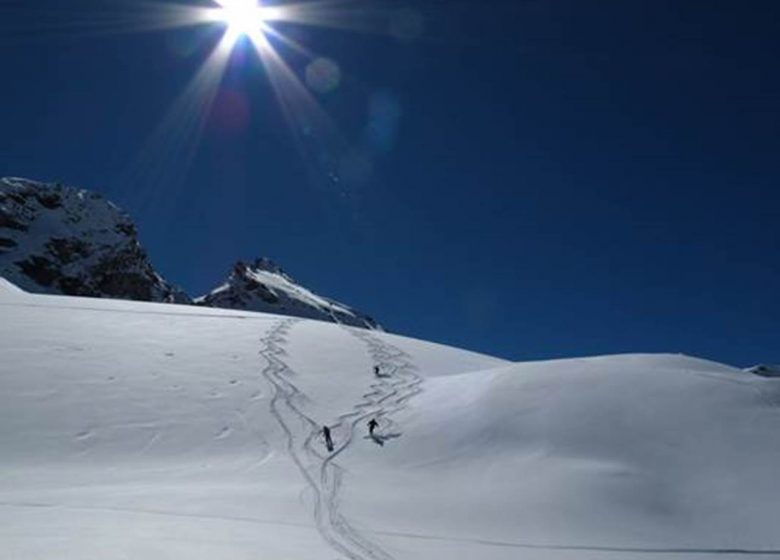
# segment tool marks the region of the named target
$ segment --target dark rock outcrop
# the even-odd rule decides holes
[[[268,259],[257,259],[253,264],[237,263],[223,285],[193,302],[185,293],[163,279],[154,269],[138,240],[136,227],[126,214],[96,193],[62,186],[15,178],[0,179],[0,275],[26,291],[53,294],[160,302],[189,303],[205,306],[265,312],[328,321],[371,329],[382,329],[375,321],[343,304],[320,296],[298,284],[278,266]]]
[[[136,229],[130,218],[114,205],[97,194],[58,185],[40,183],[23,179],[0,179],[0,274],[23,289],[31,292],[163,302],[189,303],[189,297],[157,274],[137,238]]]

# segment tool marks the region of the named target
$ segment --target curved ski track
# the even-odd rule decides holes
[[[260,355],[268,362],[262,373],[274,390],[270,405],[271,412],[285,434],[287,451],[314,497],[314,518],[318,531],[331,548],[350,560],[393,560],[392,556],[350,524],[340,511],[340,495],[344,480],[345,470],[334,461],[353,442],[357,426],[370,417],[377,417],[382,431],[394,427],[390,416],[405,407],[407,402],[421,391],[422,379],[417,375],[408,355],[362,329],[344,326],[345,330],[362,341],[377,364],[382,368],[383,376],[377,379],[350,412],[341,415],[331,428],[340,443],[333,453],[322,454],[319,441],[321,425],[305,413],[300,406],[307,398],[291,380],[295,373],[283,360],[289,331],[300,319],[291,318],[279,321],[261,340]]]

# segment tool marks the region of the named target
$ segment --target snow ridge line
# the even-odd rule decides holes
[[[259,353],[267,362],[262,374],[274,389],[270,405],[271,413],[285,434],[287,452],[300,472],[314,497],[314,519],[319,533],[331,548],[350,560],[393,560],[392,557],[353,528],[340,512],[339,494],[343,480],[343,470],[332,461],[335,455],[325,457],[313,445],[320,432],[320,425],[301,410],[298,403],[307,398],[289,379],[295,373],[281,358],[286,355],[285,347],[290,328],[301,320],[293,318],[279,321],[261,340],[262,345]],[[337,451],[341,452],[349,444],[347,440]],[[319,470],[319,478],[314,474]]]

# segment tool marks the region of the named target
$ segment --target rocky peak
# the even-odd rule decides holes
[[[124,212],[98,194],[55,184],[47,184],[19,178],[0,179],[0,274],[26,291],[56,294],[166,302],[189,302],[189,298],[156,273],[138,240],[135,225]]]
[[[343,304],[320,296],[298,284],[279,266],[267,257],[248,262],[236,262],[223,285],[193,302],[186,294],[166,281],[155,271],[138,239],[135,225],[124,212],[98,194],[55,184],[47,184],[19,178],[0,179],[0,276],[29,292],[161,302],[190,303],[206,306],[266,312],[328,321],[372,329],[381,328],[373,319]]]
[[[328,321],[371,329],[382,329],[373,319],[341,303],[318,295],[300,285],[279,266],[268,258],[258,258],[249,264],[239,260],[233,267],[225,282],[207,294],[195,300],[196,305],[267,312]]]

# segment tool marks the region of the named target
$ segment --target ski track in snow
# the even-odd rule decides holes
[[[514,542],[477,538],[430,535],[392,531],[379,531],[375,533],[393,537],[453,543],[464,543],[475,544],[493,547],[533,550],[596,552],[648,555],[687,555],[770,556],[780,557],[780,549],[717,548],[673,548],[632,547],[567,544],[541,544]]]
[[[667,555],[770,556],[780,557],[780,549],[709,548],[651,548],[587,545],[567,544],[539,544],[501,541],[479,538],[458,537],[391,531],[371,531],[375,534],[397,538],[455,543],[475,544],[493,547],[538,550],[598,552],[613,553]],[[0,501],[0,508],[104,512],[191,519],[199,519],[245,523],[253,525],[267,525],[285,527],[310,528],[307,524],[249,517],[216,515],[177,512],[146,508],[64,504],[60,503]]]
[[[408,354],[398,348],[383,341],[366,330],[344,326],[342,327],[365,344],[376,365],[379,366],[381,375],[371,387],[371,391],[363,395],[365,401],[355,406],[355,411],[340,417],[341,422],[351,422],[350,439],[354,434],[354,429],[357,424],[371,417],[375,417],[379,421],[381,434],[395,431],[397,427],[391,418],[393,414],[402,410],[410,399],[422,392],[422,378],[415,373],[417,369]]]
[[[409,400],[420,392],[422,380],[416,373],[408,355],[399,349],[387,344],[363,329],[344,326],[345,331],[361,340],[383,373],[350,412],[342,414],[331,428],[339,437],[339,445],[331,454],[323,454],[319,448],[320,425],[300,408],[300,403],[307,398],[289,378],[295,373],[281,358],[286,355],[284,347],[290,330],[300,319],[283,319],[261,339],[260,355],[268,362],[262,373],[274,389],[270,405],[272,414],[285,434],[287,452],[297,467],[314,497],[314,518],[318,531],[331,548],[351,560],[393,560],[392,556],[352,526],[340,511],[340,497],[346,471],[334,461],[353,442],[358,425],[370,417],[378,418],[382,430],[394,427],[390,416],[403,408]]]
[[[340,415],[337,423],[331,426],[332,431],[339,434],[340,445],[331,454],[323,454],[319,448],[320,425],[301,410],[298,403],[306,400],[306,396],[289,379],[295,372],[280,358],[286,355],[284,348],[290,328],[301,319],[292,318],[280,321],[263,339],[260,353],[269,363],[262,373],[273,387],[274,394],[271,403],[272,414],[285,432],[288,452],[314,496],[314,516],[317,529],[329,546],[350,560],[394,560],[391,555],[350,524],[340,511],[340,498],[346,471],[334,461],[352,444],[358,426],[373,416],[380,420],[380,432],[398,431],[398,427],[392,420],[392,415],[405,407],[409,400],[421,392],[423,381],[407,353],[385,342],[367,330],[343,325],[344,330],[365,344],[381,374],[350,412]],[[629,547],[568,544],[542,544],[501,541],[487,539],[429,535],[377,530],[371,530],[374,535],[445,542],[461,542],[495,547],[538,550],[691,556],[706,555],[731,556],[779,556],[780,551],[771,549],[707,548],[675,548]]]

